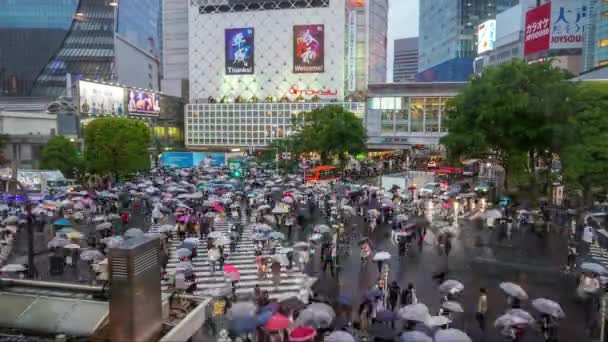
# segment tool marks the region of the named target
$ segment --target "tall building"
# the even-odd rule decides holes
[[[583,46],[583,56],[584,70],[590,70],[597,67],[608,65],[608,16],[606,15],[608,12],[608,3],[601,0],[587,0],[589,8],[589,19],[587,29],[585,32],[585,40]]]
[[[367,39],[368,45],[367,52],[369,56],[368,84],[386,83],[387,66],[388,12],[389,7],[388,0],[369,0],[364,2],[367,6],[366,10],[367,22],[365,26],[368,33]],[[360,2],[360,0],[351,0],[352,3]]]
[[[395,39],[394,44],[393,78],[393,82],[405,82],[414,81],[418,70],[418,37],[411,37],[413,38]]]
[[[477,31],[478,25],[489,19],[495,18],[496,14],[517,4],[520,0],[434,0],[434,1],[420,1],[419,40],[419,73],[416,78],[421,81],[462,81],[467,80],[473,71],[473,60],[477,54]]]
[[[162,0],[162,25],[163,29],[162,33],[163,49],[163,77],[161,81],[161,90],[165,93],[169,95],[182,97],[187,99],[189,97],[188,84],[189,73],[188,62],[189,57],[188,48],[188,1],[178,0]]]
[[[85,78],[103,81],[117,82],[148,89],[159,89],[160,55],[160,0],[21,0],[0,2],[0,83],[2,95],[17,96],[73,96],[70,85],[76,80]]]

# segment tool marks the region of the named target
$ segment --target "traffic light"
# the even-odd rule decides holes
[[[240,169],[237,169],[233,171],[232,176],[235,177],[240,178],[242,174]]]

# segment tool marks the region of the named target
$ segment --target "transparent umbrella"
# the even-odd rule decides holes
[[[456,329],[445,329],[443,330],[438,330],[435,335],[435,342],[472,342],[472,340],[467,334],[460,330]]]
[[[504,282],[499,285],[499,286],[506,294],[512,297],[516,298],[520,300],[527,300],[528,296],[526,292],[520,285],[510,282]]]
[[[456,280],[450,279],[444,281],[438,288],[440,292],[447,293],[456,293],[461,291],[464,289],[464,285],[460,282]]]
[[[400,342],[433,342],[433,340],[431,337],[420,331],[407,331],[409,332],[405,332],[401,335]]]
[[[88,249],[90,250],[85,250],[80,253],[80,256],[81,260],[88,261],[101,260],[105,258],[105,256],[100,251],[92,249]]]
[[[543,298],[539,298],[532,301],[532,306],[540,312],[560,319],[565,317],[565,314],[559,303],[548,299]]]
[[[405,320],[413,321],[418,322],[425,322],[430,316],[429,309],[425,304],[421,303],[416,303],[418,304],[413,304],[407,305],[400,309],[398,313],[401,318]]]

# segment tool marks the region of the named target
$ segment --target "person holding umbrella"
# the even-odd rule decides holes
[[[401,290],[397,282],[393,281],[390,286],[389,289],[389,298],[388,296],[389,304],[389,309],[394,312],[397,307],[397,304],[399,296]]]

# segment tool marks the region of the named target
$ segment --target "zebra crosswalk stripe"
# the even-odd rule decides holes
[[[266,276],[259,278],[254,251],[254,244],[251,238],[253,231],[248,222],[243,210],[240,216],[244,229],[241,239],[237,245],[235,251],[231,253],[226,248],[225,252],[226,256],[225,264],[232,264],[240,271],[240,280],[236,284],[236,297],[243,297],[252,296],[256,284],[262,291],[267,290],[270,298],[279,299],[295,296],[300,298],[307,284],[308,276],[300,271],[295,264],[290,270],[283,266],[280,275],[280,281],[277,287],[271,278]],[[196,279],[197,289],[195,293],[203,294],[208,290],[220,289],[230,286],[230,282],[216,264],[216,270],[212,270],[208,258],[207,244],[201,241],[197,247],[197,254],[192,260],[193,269]],[[169,260],[167,266],[167,273],[173,274],[179,261],[175,253],[182,241],[174,240],[169,243]],[[214,231],[229,233],[231,224],[223,218],[214,222]],[[169,280],[163,280],[160,287],[164,291],[171,291],[172,287]]]

